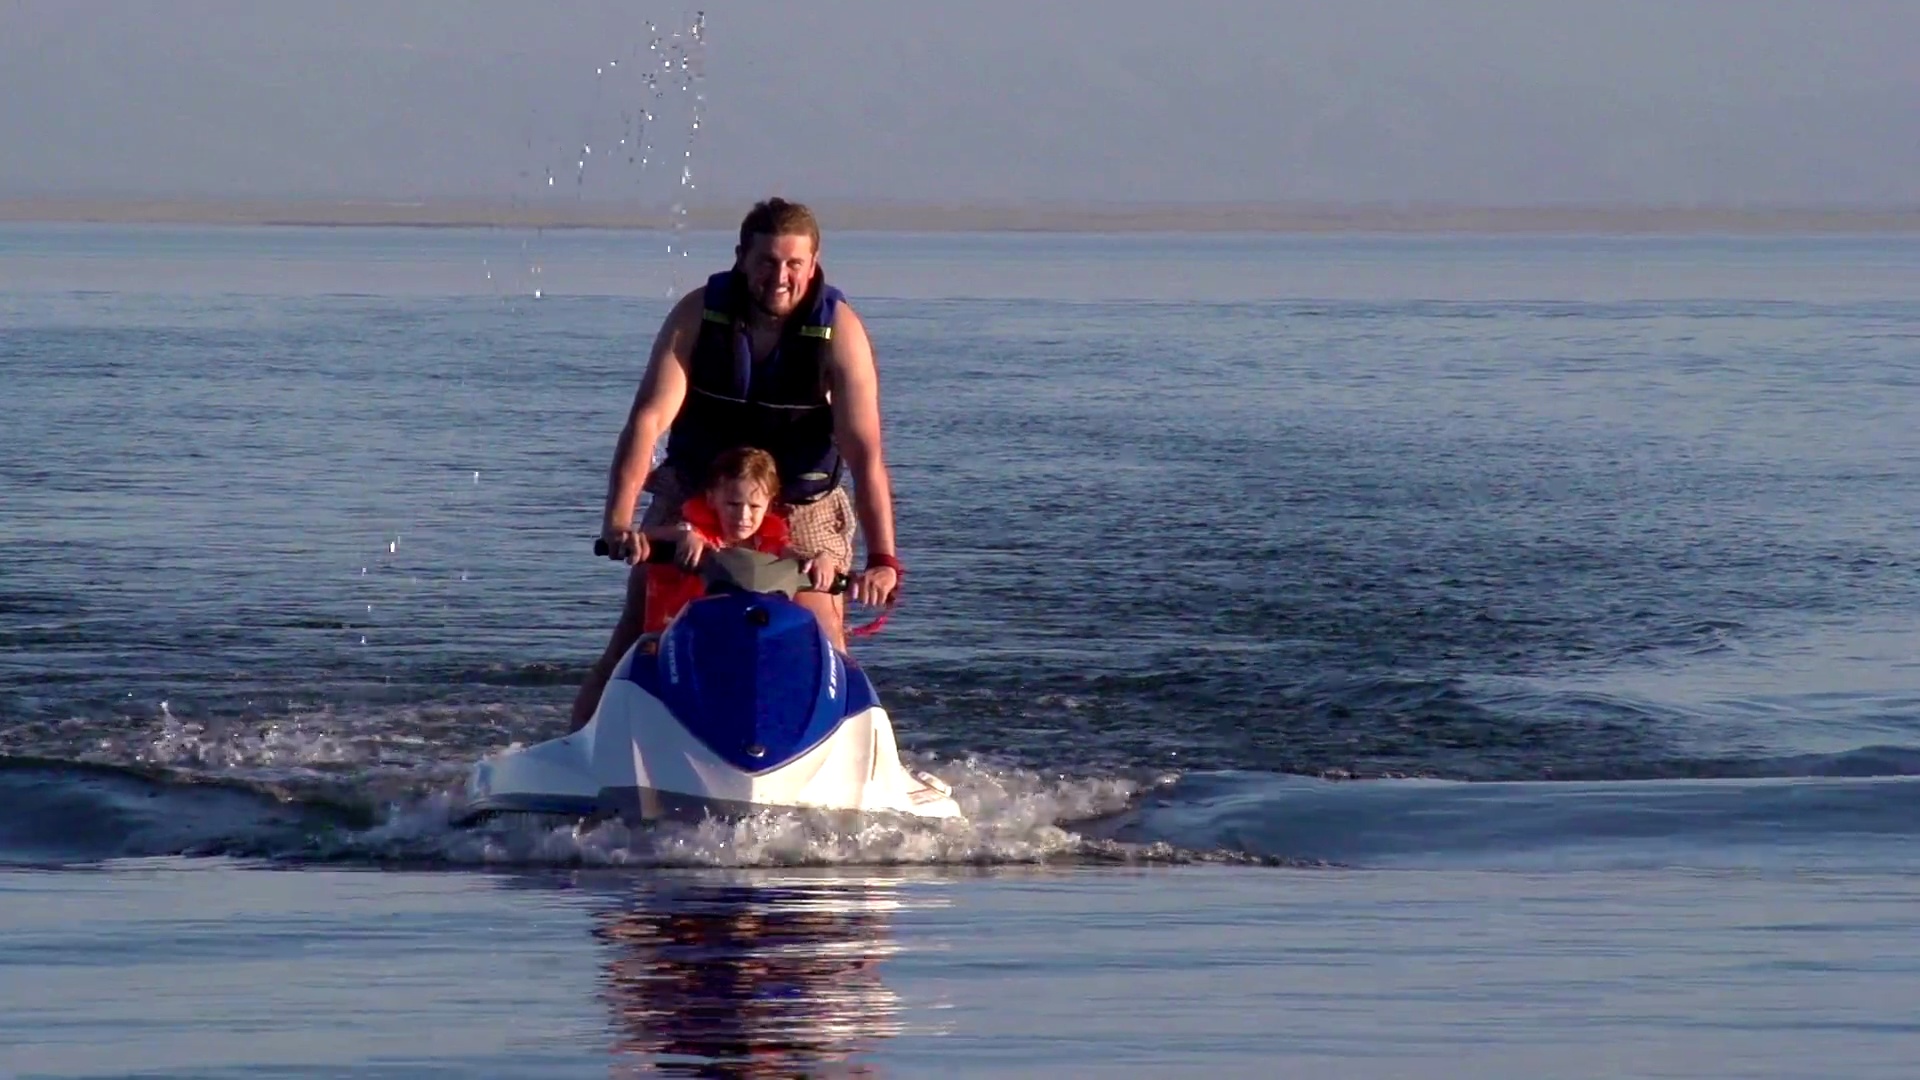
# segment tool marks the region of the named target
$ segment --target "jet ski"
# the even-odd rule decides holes
[[[902,764],[890,719],[867,675],[844,653],[835,650],[815,617],[793,597],[812,586],[799,561],[742,548],[710,550],[697,568],[707,587],[658,633],[641,636],[618,663],[588,724],[569,735],[490,756],[472,767],[453,823],[463,827],[503,814],[636,823],[737,816],[773,810],[809,810],[941,819],[962,816],[949,786],[931,773]],[[655,544],[648,561],[671,562],[673,546]],[[843,592],[848,580],[842,574],[831,591]],[[599,541],[595,553],[618,559]]]

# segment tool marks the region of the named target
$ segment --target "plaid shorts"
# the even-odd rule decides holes
[[[775,508],[787,516],[792,548],[802,556],[832,555],[844,570],[852,570],[857,520],[847,488],[842,484],[817,500],[795,506],[776,504]],[[681,520],[680,508],[691,495],[690,487],[674,470],[661,468],[651,471],[642,489],[652,497],[641,516],[641,526],[672,526]]]

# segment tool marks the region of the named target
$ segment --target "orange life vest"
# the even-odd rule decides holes
[[[647,586],[643,633],[658,633],[688,603],[705,594],[705,584],[697,574],[686,571],[677,564],[647,564]],[[741,544],[762,552],[778,554],[786,549],[791,536],[786,518],[770,507],[757,533]],[[716,547],[727,546],[719,539],[721,526],[717,516],[704,497],[695,496],[682,504],[681,517],[709,544]]]

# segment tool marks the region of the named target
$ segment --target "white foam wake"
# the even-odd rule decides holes
[[[741,819],[655,824],[634,828],[613,821],[590,826],[558,825],[532,817],[503,818],[480,827],[456,830],[449,822],[457,800],[449,791],[391,805],[386,821],[373,829],[334,839],[337,856],[428,860],[453,864],[738,867],[825,865],[975,864],[1034,863],[1111,851],[1112,846],[1090,841],[1071,826],[1126,810],[1143,791],[1170,782],[1171,778],[1082,777],[1052,776],[971,759],[958,762],[918,761],[952,783],[964,820],[875,820],[851,829],[822,815],[777,810]]]

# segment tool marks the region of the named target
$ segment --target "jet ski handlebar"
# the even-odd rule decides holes
[[[675,561],[677,549],[673,544],[649,543],[649,555],[642,561],[654,564],[668,564]],[[595,555],[613,560],[625,560],[625,551],[614,551],[604,538],[595,538],[593,551]]]
[[[673,564],[677,559],[677,550],[674,544],[650,543],[647,557],[641,561],[651,564]],[[593,550],[595,555],[618,561],[625,561],[625,551],[614,551],[604,538],[595,538]],[[828,592],[834,595],[844,593],[851,583],[849,575],[843,572],[837,574]],[[696,572],[707,569],[711,561],[704,557]],[[800,576],[797,569],[798,561],[790,558],[782,561],[794,564],[796,576]],[[799,591],[814,591],[809,583],[799,586]]]

